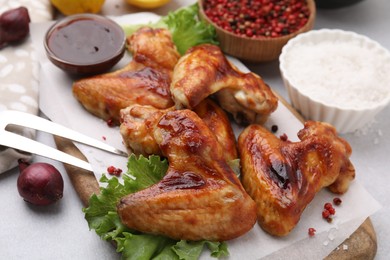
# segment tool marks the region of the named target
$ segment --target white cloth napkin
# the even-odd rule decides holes
[[[38,93],[39,63],[29,35],[26,40],[20,44],[10,45],[0,50],[0,111],[9,110],[17,110],[34,114],[38,114],[39,110],[38,103]],[[53,19],[53,10],[49,0],[0,0],[0,15],[8,10],[22,6],[28,9],[31,22],[45,22]],[[0,146],[0,173],[4,172],[16,166],[18,158],[30,159],[31,155],[8,147]],[[30,138],[35,138],[35,130],[23,128],[13,126],[6,129]]]

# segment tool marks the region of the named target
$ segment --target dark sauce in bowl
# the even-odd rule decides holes
[[[102,16],[91,14],[83,14],[77,15],[69,16],[53,25],[47,32],[45,40],[45,47],[48,57],[54,64],[62,69],[71,73],[82,74],[94,74],[103,72],[108,70],[118,62],[123,57],[125,50],[125,34],[121,27],[113,21]]]

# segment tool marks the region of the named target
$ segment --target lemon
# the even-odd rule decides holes
[[[128,4],[136,6],[140,8],[150,9],[151,8],[156,8],[164,5],[171,1],[169,0],[126,0]]]
[[[65,15],[69,15],[81,13],[98,13],[101,9],[102,5],[103,5],[105,0],[50,0],[53,5],[63,14]]]

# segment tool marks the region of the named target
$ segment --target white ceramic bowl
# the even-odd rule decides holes
[[[335,126],[339,133],[348,133],[362,127],[374,119],[375,115],[381,111],[390,101],[390,55],[389,51],[376,42],[362,35],[351,32],[334,29],[320,29],[301,34],[289,41],[283,48],[279,58],[281,75],[293,106],[307,119],[327,122]]]

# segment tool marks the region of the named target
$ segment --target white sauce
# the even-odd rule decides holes
[[[385,60],[381,52],[361,46],[358,42],[323,41],[315,44],[311,43],[306,43],[303,45],[295,45],[286,55],[286,66],[292,85],[300,89],[302,93],[316,100],[328,105],[344,108],[363,108],[370,107],[390,96],[390,62]]]

